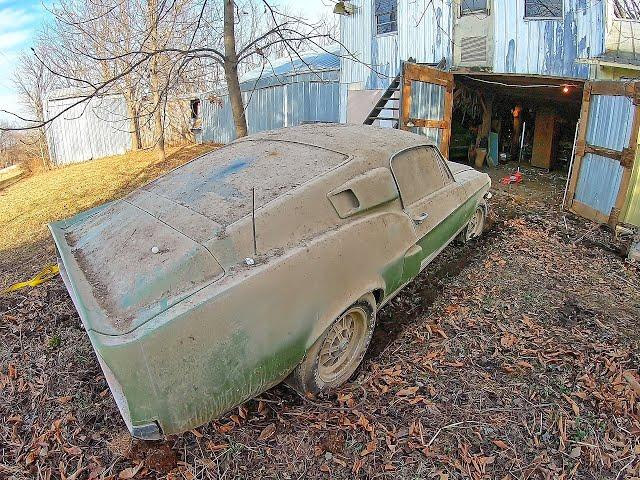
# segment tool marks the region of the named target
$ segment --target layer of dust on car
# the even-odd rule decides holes
[[[233,223],[251,212],[253,205],[253,194],[255,190],[255,208],[259,207],[335,167],[348,159],[346,155],[308,145],[285,142],[253,141],[235,143],[203,157],[157,180],[144,189],[191,209],[225,226]]]
[[[70,227],[65,237],[74,250],[74,257],[92,289],[93,296],[102,310],[112,318],[112,327],[119,332],[128,330],[134,317],[138,319],[141,313],[150,317],[192,292],[196,286],[212,280],[221,275],[222,270],[215,260],[202,246],[150,215],[146,214],[127,202],[119,202],[111,205]],[[154,254],[154,248],[171,244],[171,251],[159,248]]]

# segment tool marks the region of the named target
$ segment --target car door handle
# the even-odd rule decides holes
[[[414,223],[415,221],[418,225],[419,224],[423,222],[428,218],[429,214],[425,212],[426,213],[421,213],[421,214],[414,218]]]

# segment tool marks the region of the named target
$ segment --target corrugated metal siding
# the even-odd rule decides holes
[[[210,101],[205,95],[201,100],[201,107],[202,127],[200,137],[200,141],[209,142],[230,143],[235,137],[233,120],[231,106],[227,94],[220,98],[220,103]]]
[[[248,129],[250,133],[296,125],[306,122],[322,121],[327,122],[339,122],[339,107],[340,85],[335,81],[325,83],[307,80],[294,83],[255,89],[243,92],[243,98]],[[221,95],[221,105],[208,100],[207,95],[201,98],[202,114],[202,125],[201,140],[228,143],[236,139],[231,108],[228,95]]]
[[[379,81],[374,77],[378,71],[378,66],[373,64],[372,59],[379,50],[373,25],[374,21],[373,0],[353,0],[353,4],[357,10],[353,16],[340,16],[340,33],[343,46],[340,73],[340,83],[347,84],[361,81],[363,89],[365,84],[371,84]],[[387,34],[390,43],[398,37],[393,34]],[[345,57],[352,56],[353,60]]]
[[[575,196],[576,200],[591,207],[605,215],[609,215],[617,197],[623,172],[623,169],[618,161],[605,157],[589,153],[582,158]]]
[[[494,50],[493,71],[501,73],[535,74],[587,78],[590,66],[574,62],[578,57],[595,57],[604,51],[605,9],[605,0],[564,0],[564,14],[562,19],[554,20],[524,19],[524,0],[492,0],[491,15],[494,20]],[[445,57],[451,66],[453,44],[452,39],[454,9],[451,0],[398,0],[398,34],[376,35],[374,29],[373,0],[352,0],[357,9],[354,15],[341,17],[341,39],[344,45],[342,55],[354,54],[361,63],[343,58],[341,65],[341,83],[362,83],[361,88],[371,89],[386,88],[390,78],[398,73],[400,60],[408,60],[411,56],[419,62],[436,63]]]
[[[433,120],[443,120],[446,89],[443,86],[416,81],[412,81],[412,92],[411,101],[410,118]],[[432,142],[436,145],[440,145],[441,134],[441,130],[437,128],[413,127],[409,129],[417,134],[424,135],[428,141]]]
[[[335,122],[339,121],[339,112],[338,114],[340,92],[338,83],[331,83],[331,84],[316,82],[310,82],[302,84],[293,84],[288,86],[288,93],[292,91],[293,87],[297,87],[303,90],[304,97],[303,108],[289,109],[290,115],[287,125],[298,125],[304,121],[325,122]],[[290,105],[295,102],[299,102],[301,91],[297,95],[288,97],[288,104]]]
[[[278,128],[286,127],[286,106],[285,102],[286,94],[286,86],[280,86],[261,89],[253,92],[253,98],[249,101],[249,92],[243,93],[243,99],[249,132],[251,133]]]
[[[84,103],[74,106],[52,122],[46,130],[47,141],[52,161],[58,165],[80,162],[97,158],[125,153],[131,147],[131,135],[128,129],[128,125],[126,105],[123,97],[116,95],[99,98],[93,98]],[[46,115],[49,119],[76,102],[79,98],[53,98],[46,102]]]
[[[443,86],[416,81],[411,81],[411,101],[410,118],[415,118],[431,120],[444,120],[444,107],[446,90]]]
[[[299,57],[284,57],[271,62],[263,68],[254,69],[242,76],[240,83],[249,133],[297,125],[306,122],[340,122],[339,108],[340,102],[339,68],[340,62],[339,52],[340,46],[335,44],[315,52],[300,52]],[[201,106],[202,129],[196,141],[211,141],[228,143],[236,139],[231,107],[228,95],[224,92],[215,92],[212,96],[222,101],[209,101],[210,93],[200,94]]]
[[[398,23],[399,55],[400,59],[406,60],[410,57],[415,58],[417,62],[428,63],[436,63],[445,58],[449,67],[452,63],[453,9],[451,0],[399,0],[398,15],[399,19]]]
[[[257,78],[246,80],[242,79],[240,86],[242,91],[249,91],[253,89],[303,82],[308,81],[335,82],[339,81],[338,70],[314,70],[313,72],[301,73],[288,75],[268,76],[265,69],[263,78]]]
[[[630,98],[624,96],[602,95],[591,95],[590,99],[588,121],[586,135],[586,144],[621,152],[625,148],[629,146],[635,108]],[[591,207],[605,215],[609,215],[618,195],[624,169],[617,160],[589,153],[584,156],[578,174],[578,181],[576,187],[575,199]],[[632,182],[631,190],[635,188]]]
[[[576,58],[585,57],[595,57],[604,51],[604,28],[605,0],[564,0],[564,17],[560,20],[537,20],[524,18],[524,2],[520,0],[494,0],[492,13],[495,24],[495,38],[494,71],[504,73],[516,73],[587,78],[589,74],[589,66],[575,62]]]
[[[317,47],[319,51],[313,51],[299,52],[297,56],[292,54],[267,63],[262,67],[256,68],[242,75],[240,79],[241,83],[255,82],[257,79],[261,82],[266,81],[269,85],[284,83],[289,83],[281,81],[283,76],[299,74],[304,75],[311,70],[310,74],[314,79],[318,79],[318,72],[328,71],[329,72],[336,72],[340,66],[340,59],[339,55],[341,46],[338,44],[332,44],[324,47]]]
[[[430,142],[434,145],[439,146],[441,141],[441,134],[442,130],[435,128],[417,127],[413,127],[409,129],[409,130],[417,134],[425,136],[428,142]]]
[[[356,13],[351,16],[342,16],[340,20],[341,38],[343,45],[340,79],[341,83],[362,83],[361,88],[370,89],[384,89],[398,73],[401,59],[406,60],[412,56],[417,62],[436,63],[445,58],[450,62],[452,56],[451,43],[452,21],[450,0],[398,0],[397,18],[398,30],[397,34],[376,35],[374,27],[375,18],[373,10],[374,4],[373,0],[353,0],[353,4],[356,8]],[[357,61],[343,57],[354,55]]]
[[[591,145],[607,148],[613,150],[621,151],[629,145],[633,121],[633,117],[635,108],[630,98],[623,96],[592,95],[590,100],[589,115],[586,137],[586,142]]]

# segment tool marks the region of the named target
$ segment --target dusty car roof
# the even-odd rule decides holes
[[[426,138],[401,130],[366,125],[344,124],[316,123],[270,131],[262,132],[240,140],[238,142],[248,141],[256,139],[270,139],[315,145],[366,160],[385,160],[398,151],[409,147],[428,143]]]
[[[280,141],[262,141],[237,142],[205,155],[175,170],[144,187],[145,191],[197,212],[223,226],[233,223],[251,212],[254,189],[256,208],[339,165],[348,159],[347,155],[317,147],[299,143]]]
[[[423,143],[419,137],[405,132],[368,126],[325,124],[311,124],[252,135],[198,158],[143,187],[146,191],[190,209],[211,219],[221,226],[226,226],[251,213],[253,192],[254,188],[256,208],[304,183],[329,171],[352,157],[361,160],[386,161],[394,152],[410,146]]]

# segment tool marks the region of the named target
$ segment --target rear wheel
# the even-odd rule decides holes
[[[302,395],[315,394],[337,387],[347,381],[355,371],[362,360],[370,342],[375,325],[375,300],[372,295],[367,295],[352,305],[339,316],[309,350],[305,358],[286,381]]]

